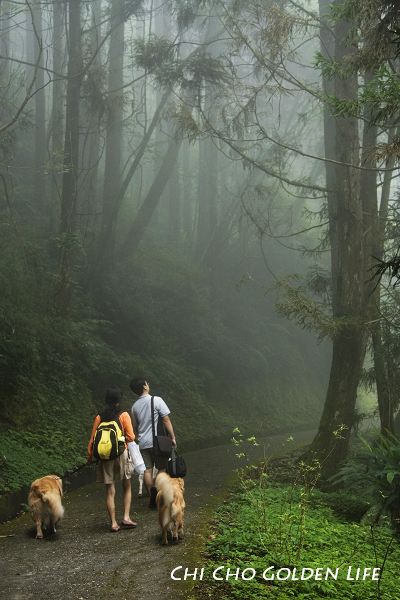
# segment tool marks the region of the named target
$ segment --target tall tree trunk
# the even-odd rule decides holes
[[[197,241],[196,252],[196,262],[200,264],[203,260],[217,226],[217,209],[218,151],[211,137],[199,141],[198,199]],[[213,95],[212,86],[206,84],[204,91],[204,113],[211,124],[215,126],[216,114],[213,105]],[[212,11],[209,21],[209,29],[207,35],[208,39],[216,37],[217,31],[217,27],[218,21]],[[211,49],[213,56],[217,55],[218,44],[214,43]]]
[[[80,92],[82,81],[82,71],[83,67],[81,49],[80,11],[81,7],[80,0],[69,0],[68,5],[69,31],[68,58],[68,68],[66,102],[66,116],[64,152],[61,207],[60,230],[61,255],[60,260],[60,287],[58,297],[58,305],[63,316],[68,315],[72,300],[73,273],[76,241],[75,237],[76,231],[76,215],[78,184],[79,158],[79,126],[80,104]]]
[[[190,144],[188,140],[184,140],[183,143],[182,159],[183,181],[182,215],[183,221],[183,229],[185,236],[190,248],[193,238],[193,226],[192,195],[192,184]]]
[[[107,242],[115,225],[118,213],[131,180],[139,166],[149,143],[154,130],[159,122],[163,110],[172,91],[168,89],[164,94],[154,114],[151,122],[138,148],[134,159],[131,164],[127,173],[118,189],[113,209],[109,217],[109,221],[106,227],[101,233],[99,237],[96,259],[92,267],[88,278],[87,283],[96,278],[103,263],[103,258],[107,249]]]
[[[381,426],[381,433],[386,436],[389,432],[396,436],[396,430],[394,420],[394,410],[391,393],[389,378],[388,366],[386,358],[386,354],[382,339],[380,316],[380,305],[379,298],[380,284],[378,284],[377,294],[373,293],[376,298],[375,310],[371,311],[371,316],[374,321],[372,328],[372,337],[375,377],[377,392],[379,413]]]
[[[36,205],[42,212],[46,205],[46,180],[44,176],[43,169],[46,153],[46,133],[45,110],[45,100],[44,79],[43,58],[42,49],[43,45],[42,10],[39,2],[32,3],[32,26],[34,30],[34,64],[38,63],[39,68],[37,72],[35,83],[35,161],[34,168],[35,172],[34,181],[34,196]]]
[[[327,194],[327,200],[329,220],[329,231],[331,262],[332,309],[333,316],[337,316],[337,294],[338,250],[337,209],[336,174],[335,165],[331,162],[326,162],[325,167]],[[331,4],[331,0],[319,0],[319,7],[321,18],[320,43],[320,50],[323,57],[329,60],[333,60],[335,51],[335,40],[334,33],[331,28],[331,24],[327,21]],[[324,110],[323,116],[324,134],[324,143],[325,157],[330,160],[336,160],[336,125],[328,110]],[[323,89],[326,94],[330,95],[334,95],[334,80],[323,75]]]
[[[30,11],[28,12],[27,43],[27,56],[28,62],[38,64],[34,88],[35,121],[34,136],[34,144],[35,148],[33,169],[34,167],[33,194],[35,204],[43,214],[45,206],[46,188],[46,181],[43,172],[43,166],[46,155],[46,115],[45,106],[44,83],[43,55],[42,52],[43,45],[42,20],[42,10],[39,2],[35,0],[30,6]],[[29,84],[34,72],[34,67],[27,67],[27,81]]]
[[[381,296],[381,283],[376,283],[374,278],[370,285],[375,286],[371,293],[371,311],[370,315],[375,373],[381,429],[381,433],[387,436],[389,432],[396,436],[396,430],[394,422],[394,409],[390,383],[390,369],[388,358],[383,343],[382,337],[380,300]],[[379,213],[375,209],[374,243],[370,254],[378,259],[382,259],[384,254],[384,245],[392,172],[390,171],[385,171]],[[394,166],[393,157],[386,165],[387,170]],[[377,262],[372,258],[370,265]]]
[[[336,167],[338,255],[337,276],[337,312],[335,316],[346,320],[347,324],[341,326],[338,334],[333,341],[333,356],[327,394],[318,432],[311,446],[308,461],[315,459],[320,463],[323,482],[336,473],[347,456],[350,432],[353,420],[359,382],[366,349],[366,335],[364,326],[365,314],[365,297],[363,247],[362,208],[360,194],[360,170],[339,163]],[[340,163],[359,165],[359,140],[357,119],[352,117],[336,118],[336,160]],[[335,95],[341,98],[355,98],[357,93],[357,76],[351,76],[344,79],[335,78]],[[345,22],[339,21],[336,25],[335,61],[342,61],[351,50],[345,47],[343,41],[350,27]],[[339,437],[334,434],[339,430],[344,426]]]
[[[91,4],[92,10],[91,30],[89,39],[90,55],[94,58],[88,74],[89,81],[93,81],[92,90],[96,97],[90,98],[85,117],[86,130],[82,142],[82,182],[79,193],[80,231],[88,253],[90,255],[89,244],[95,240],[95,235],[98,231],[97,222],[97,214],[101,212],[97,205],[98,169],[100,157],[100,122],[102,114],[102,103],[98,101],[97,94],[101,94],[101,60],[99,54],[99,42],[101,38],[101,0],[93,0]]]
[[[3,57],[0,61],[0,87],[1,93],[0,116],[0,124],[5,124],[9,123],[12,117],[12,112],[10,102],[9,94],[12,89],[11,85],[11,73],[9,57],[10,53],[10,33],[11,23],[9,9],[9,5],[4,0],[0,0],[0,53]],[[2,138],[1,154],[5,157],[5,162],[9,163],[8,150],[7,138]],[[8,187],[9,183],[9,175],[5,169],[2,169],[2,175],[4,179],[1,183],[1,189],[4,186]],[[0,211],[2,210],[4,201],[3,194],[1,194],[0,207]]]
[[[5,101],[7,91],[10,85],[10,63],[8,59],[10,50],[10,39],[9,41],[11,22],[9,16],[9,5],[4,0],[0,0],[0,53],[3,57],[0,62],[0,87],[2,90],[2,105],[0,108],[1,123],[5,123],[9,120],[10,112],[7,101]]]
[[[209,138],[199,142],[198,197],[198,214],[197,233],[196,262],[201,263],[203,260],[217,225],[217,212],[216,208],[217,186],[217,150],[212,140]]]
[[[172,247],[176,246],[179,239],[180,239],[181,225],[181,195],[180,184],[179,161],[179,154],[171,172],[168,188],[168,239],[169,243]]]
[[[172,170],[166,190],[166,194],[168,217],[167,221],[168,225],[168,232],[167,236],[168,242],[172,247],[176,245],[180,237],[181,229],[181,197],[180,174],[180,155],[178,154],[177,158]],[[168,4],[163,2],[162,4],[163,16],[163,35],[172,41],[174,36],[172,29],[171,13]],[[174,135],[173,126],[172,122],[167,122],[167,140]]]
[[[125,255],[133,253],[138,247],[148,226],[161,197],[176,162],[182,141],[172,139],[162,161],[162,164],[139,210],[138,214],[131,226],[126,237],[125,242],[121,249]]]
[[[151,28],[149,34],[153,34],[158,38],[165,37],[166,35],[165,18],[164,20],[165,13],[165,9],[163,0],[152,0],[153,11],[152,20],[150,26]],[[155,142],[154,165],[153,164],[154,172],[154,177],[155,177],[162,163],[162,153],[164,150],[166,143],[166,137],[160,126],[155,133]],[[157,106],[159,105],[162,94],[161,90],[157,87],[155,91],[155,101]]]
[[[52,170],[50,200],[50,235],[54,235],[58,232],[60,225],[62,179],[60,166],[62,161],[63,139],[63,95],[65,86],[61,77],[64,65],[63,54],[64,47],[63,42],[63,29],[64,25],[63,10],[62,4],[58,2],[53,2],[53,34],[52,36],[54,80],[52,86],[52,105],[51,132]]]
[[[110,24],[111,28],[108,85],[108,117],[106,137],[105,164],[103,194],[103,202],[101,231],[109,230],[108,224],[113,213],[120,180],[122,149],[122,131],[123,109],[123,67],[124,45],[124,24],[121,0],[113,0],[111,10],[111,19]],[[108,239],[104,239],[108,249],[104,255],[103,268],[107,272],[112,268],[114,259],[115,233],[114,227],[109,233]]]

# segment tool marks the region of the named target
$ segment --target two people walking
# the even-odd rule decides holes
[[[93,425],[92,432],[88,447],[87,466],[93,463],[93,446],[95,434],[100,422],[118,420],[121,426],[122,433],[125,437],[125,451],[113,460],[98,460],[96,481],[106,485],[106,503],[111,522],[111,532],[118,532],[120,528],[134,528],[137,524],[130,519],[131,500],[131,474],[127,468],[128,454],[127,443],[132,442],[137,438],[139,446],[145,465],[144,482],[150,497],[149,507],[155,507],[155,498],[157,491],[153,484],[153,465],[160,471],[165,471],[168,458],[155,456],[152,451],[153,447],[150,388],[145,378],[136,376],[130,383],[130,388],[139,398],[132,406],[131,416],[126,412],[121,410],[120,404],[122,397],[122,391],[116,387],[107,388],[105,399],[106,407],[102,413],[97,415]],[[164,426],[171,438],[173,446],[176,446],[174,431],[169,417],[170,411],[162,399],[154,395],[154,422],[156,428],[159,417],[163,420]],[[122,484],[124,515],[123,520],[118,524],[115,514],[115,477],[119,478]]]

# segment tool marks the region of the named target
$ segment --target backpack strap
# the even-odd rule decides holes
[[[171,455],[172,467],[172,471],[174,476],[176,476],[177,471],[176,468],[177,452],[175,447],[173,445],[172,448]]]
[[[115,420],[118,421],[119,425],[123,435],[125,435],[125,433],[122,424],[121,420],[119,418],[122,413],[127,411],[121,410],[120,411],[116,416]]]
[[[155,432],[154,413],[154,396],[152,396],[151,399],[151,417],[152,423],[153,445],[153,449],[155,446],[155,438],[156,436]],[[166,431],[163,423],[161,418],[159,416],[157,424],[157,436],[166,436],[168,435]]]
[[[153,449],[155,446],[155,433],[154,414],[154,396],[151,396],[151,417],[152,427],[153,445]]]

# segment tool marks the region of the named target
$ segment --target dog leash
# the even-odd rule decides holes
[[[85,464],[87,463],[84,463],[84,464],[78,467],[74,470],[70,472],[68,472],[62,476],[57,479],[59,479],[63,480],[63,479],[67,478],[78,471],[88,465]],[[91,464],[97,464],[97,461],[95,461]]]

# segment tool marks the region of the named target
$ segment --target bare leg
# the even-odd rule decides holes
[[[115,483],[106,484],[106,498],[107,508],[110,516],[111,522],[111,528],[118,527],[118,523],[116,522],[115,515]]]
[[[153,471],[152,466],[150,469],[146,469],[144,473],[144,483],[148,494],[150,497],[150,489],[153,485]]]
[[[131,496],[131,480],[129,479],[122,479],[123,500],[124,506],[124,521],[130,521]]]
[[[150,496],[150,489],[154,484],[154,479],[153,481],[154,473],[154,468],[150,468],[145,470],[143,479],[144,479],[145,486],[149,496]],[[166,469],[160,469],[156,472],[158,473],[162,472],[166,472]]]

